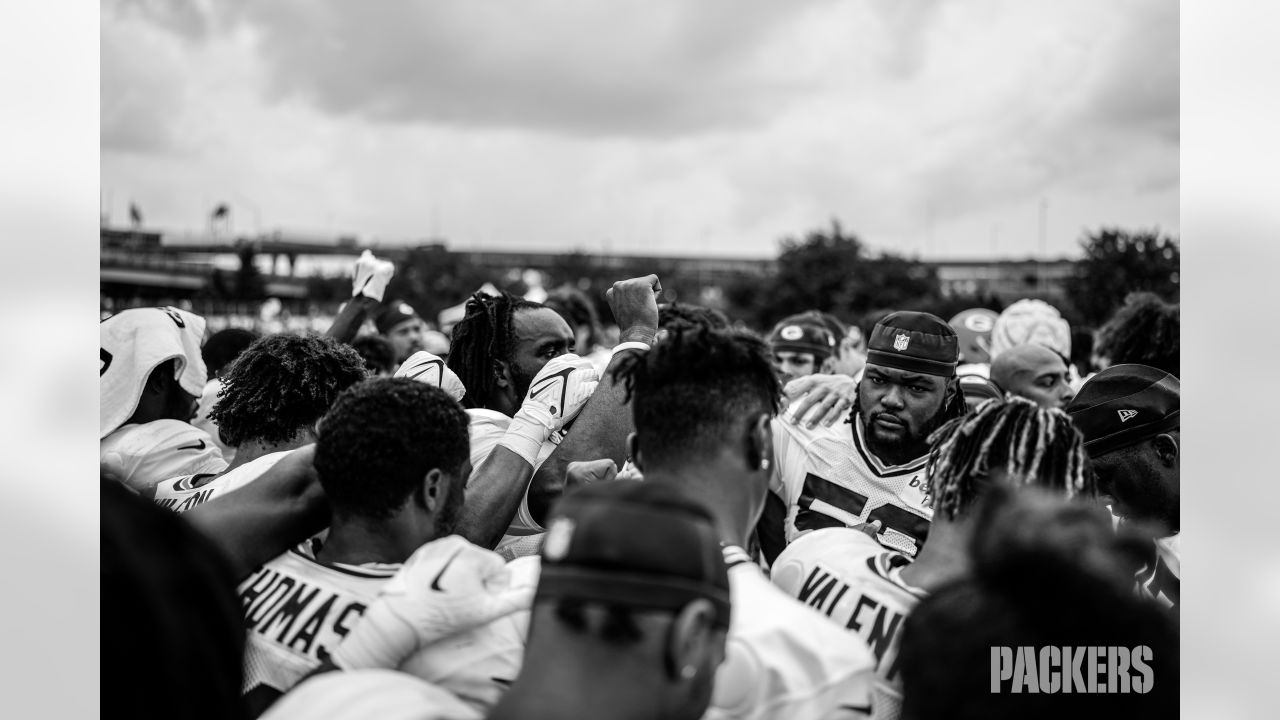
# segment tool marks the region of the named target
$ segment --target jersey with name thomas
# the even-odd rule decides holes
[[[805,428],[785,418],[773,420],[775,467],[771,490],[783,500],[787,508],[785,528],[788,543],[808,531],[880,521],[882,528],[878,540],[886,547],[914,557],[926,539],[932,516],[932,499],[925,494],[926,455],[897,466],[885,465],[868,450],[861,418],[856,416],[852,422],[841,422],[832,427]]]
[[[319,544],[312,539],[284,553],[262,566],[239,586],[239,590],[248,638],[245,656],[245,692],[249,693],[261,685],[284,693],[329,657],[340,641],[356,624],[383,586],[401,568],[400,564],[371,563],[356,565],[320,563],[314,556]]]
[[[902,580],[900,571],[912,562],[905,555],[886,549],[862,531],[846,528],[830,528],[807,533],[785,548],[772,567],[772,581],[789,595],[817,610],[860,638],[876,658],[876,704],[900,704],[901,684],[897,663],[902,626],[906,617],[928,593]],[[882,708],[877,706],[875,716],[882,717]]]

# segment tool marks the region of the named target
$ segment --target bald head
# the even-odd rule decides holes
[[[990,372],[991,379],[1008,393],[1029,399],[1046,408],[1061,408],[1075,396],[1069,384],[1068,367],[1066,361],[1053,350],[1038,344],[1023,344],[1007,349],[992,361]]]

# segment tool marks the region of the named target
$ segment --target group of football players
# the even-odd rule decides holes
[[[619,281],[605,295],[620,333],[612,348],[601,348],[564,303],[539,303],[500,292],[474,294],[447,338],[428,336],[412,307],[382,300],[395,267],[366,253],[356,264],[352,296],[326,335],[224,331],[206,339],[204,318],[176,307],[125,309],[100,324],[102,532],[104,707],[128,715],[237,718],[936,718],[1176,712],[1179,557],[1179,394],[1176,307],[1135,295],[1098,334],[1093,366],[1077,361],[1067,320],[1040,299],[943,318],[906,309],[884,315],[867,334],[817,310],[790,317],[762,336],[707,308],[662,303],[656,275]],[[995,656],[1009,647],[1147,648],[1153,681],[1099,693],[995,691]],[[390,364],[357,350],[370,317],[392,351]],[[1142,322],[1147,343],[1127,343]]]

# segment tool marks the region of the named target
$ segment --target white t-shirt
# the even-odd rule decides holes
[[[826,528],[805,534],[787,546],[772,567],[772,581],[789,595],[822,613],[862,640],[876,658],[877,689],[875,713],[877,717],[894,715],[901,704],[902,686],[897,665],[902,625],[906,617],[928,593],[905,582],[901,577],[901,570],[912,562],[905,555],[886,549],[862,531],[845,528]]]
[[[788,509],[785,527],[788,542],[792,542],[802,533],[826,527],[839,527],[880,520],[884,529],[879,537],[881,544],[913,557],[925,540],[932,517],[932,501],[924,492],[926,455],[897,466],[886,466],[867,449],[861,418],[855,417],[853,422],[808,429],[782,418],[772,421],[775,463],[771,490],[782,499]]]
[[[293,450],[270,453],[265,455],[209,480],[210,474],[188,475],[180,476],[157,484],[155,488],[154,502],[163,507],[181,513],[219,496],[243,487],[256,480]]]

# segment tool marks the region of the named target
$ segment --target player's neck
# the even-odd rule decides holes
[[[431,538],[422,539],[419,533],[407,531],[398,526],[397,519],[370,521],[362,519],[335,519],[327,538],[321,548],[316,554],[316,559],[323,563],[339,563],[353,565],[368,563],[402,563],[419,547]]]
[[[746,548],[752,531],[763,508],[763,496],[757,507],[749,506],[749,500],[742,491],[744,481],[743,472],[727,469],[716,464],[704,465],[693,465],[686,464],[678,468],[648,469],[644,471],[645,482],[665,482],[677,487],[685,494],[703,503],[713,516],[721,542]]]
[[[314,440],[307,433],[299,433],[293,440],[282,443],[269,443],[258,440],[247,441],[237,446],[234,459],[224,472],[229,472],[239,467],[269,454],[296,449]]]
[[[934,516],[926,542],[915,559],[901,571],[901,579],[910,585],[930,592],[968,572],[970,562],[967,550],[970,532],[963,525]]]

